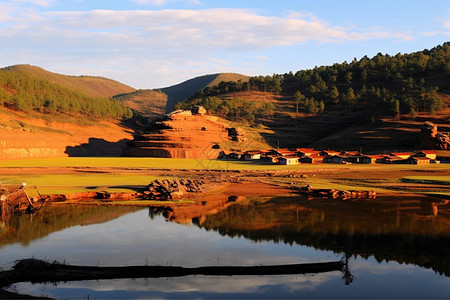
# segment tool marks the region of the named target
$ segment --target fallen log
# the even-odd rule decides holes
[[[135,266],[113,267],[83,266],[61,264],[57,262],[51,263],[35,259],[26,259],[20,261],[10,270],[0,272],[0,288],[4,288],[12,284],[20,282],[30,282],[35,283],[90,280],[134,278],[181,277],[191,275],[227,276],[250,275],[275,275],[296,274],[321,273],[335,271],[343,271],[345,264],[343,261],[339,261],[315,263],[257,266],[209,266],[188,268],[177,266]]]

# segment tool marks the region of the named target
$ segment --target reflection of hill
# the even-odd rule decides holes
[[[450,276],[450,220],[447,206],[441,209],[442,216],[431,217],[431,205],[427,200],[409,199],[405,200],[381,198],[373,202],[364,201],[350,202],[317,199],[312,201],[289,198],[280,198],[264,202],[257,201],[247,204],[237,204],[229,207],[213,215],[208,215],[203,222],[193,222],[198,226],[207,230],[216,230],[222,235],[243,237],[256,241],[272,241],[311,246],[320,249],[329,250],[368,257],[373,256],[378,260],[394,260],[401,263],[413,263]]]
[[[190,225],[193,221],[197,224],[202,224],[206,219],[208,215],[214,215],[236,203],[244,201],[247,197],[228,196],[221,194],[216,194],[203,197],[201,202],[197,202],[192,205],[174,205],[163,207],[160,206],[150,207],[150,215],[152,216],[161,212],[167,220],[180,224]]]
[[[12,243],[21,243],[26,245],[36,239],[44,237],[54,232],[78,225],[86,225],[103,223],[114,219],[126,214],[143,208],[125,207],[113,207],[91,206],[77,206],[60,205],[56,206],[49,206],[45,207],[35,215],[24,215],[19,217],[13,218],[8,226],[0,226],[0,247]]]

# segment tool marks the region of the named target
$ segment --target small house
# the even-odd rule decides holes
[[[391,155],[384,155],[380,162],[382,163],[391,164],[399,164],[406,163],[406,159],[402,158],[402,157],[390,154]]]
[[[437,160],[443,163],[450,163],[450,150],[435,150],[436,154],[436,160]]]
[[[432,160],[436,160],[437,156],[436,152],[432,150],[423,150],[414,154],[413,157],[424,157],[428,158]]]
[[[326,156],[323,161],[325,163],[333,163],[342,164],[344,163],[347,156],[339,155],[333,155],[331,156]]]
[[[243,159],[246,160],[259,160],[261,157],[261,152],[256,150],[252,151],[246,151],[243,155]]]
[[[405,161],[409,164],[423,165],[431,163],[430,162],[430,158],[426,157],[416,157],[412,156]]]
[[[227,157],[228,160],[238,160],[242,158],[243,154],[244,153],[238,152],[232,152],[228,154]]]
[[[410,153],[404,152],[393,152],[388,155],[393,156],[399,157],[403,159],[408,159],[411,155]]]
[[[296,156],[296,153],[287,149],[288,148],[280,148],[278,149],[272,149],[268,154],[268,155],[275,156]]]
[[[299,159],[299,162],[302,163],[309,163],[314,164],[319,163],[323,163],[325,156],[321,156],[317,154],[311,154],[313,155],[305,156]]]
[[[260,160],[259,161],[264,164],[278,164],[279,157],[272,156],[266,155],[264,156],[260,156]]]
[[[301,157],[304,156],[308,156],[313,154],[317,154],[321,151],[314,150],[314,148],[296,148],[291,150],[293,151],[291,152],[295,152],[297,156]]]
[[[331,156],[340,154],[340,152],[332,150],[323,150],[319,152],[319,155],[322,156]]]
[[[283,165],[290,165],[299,164],[299,160],[297,156],[283,156],[278,158],[278,164]]]

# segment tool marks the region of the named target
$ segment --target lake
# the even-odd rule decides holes
[[[206,266],[250,266],[339,261],[344,258],[348,259],[349,273],[341,271],[290,275],[248,276],[208,276],[200,275],[170,278],[138,278],[91,281],[63,282],[43,284],[19,283],[9,289],[24,294],[68,299],[185,298],[416,298],[450,298],[450,205],[422,198],[402,198],[380,197],[376,199],[347,201],[324,199],[307,199],[303,197],[243,197],[218,195],[215,201],[201,202],[191,206],[128,207],[76,206],[46,206],[35,215],[17,217],[1,227],[0,264],[3,269],[11,268],[15,260],[31,257],[77,265],[110,266],[148,265],[195,267]]]

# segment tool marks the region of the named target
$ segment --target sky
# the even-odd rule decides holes
[[[372,57],[379,53],[392,55],[419,51],[441,45],[450,40],[450,1],[446,0],[339,0],[256,0],[34,0],[0,1],[0,67],[22,64],[35,65],[53,72],[69,75],[84,75],[101,76],[116,80],[137,89],[151,89],[167,87],[198,76],[226,72],[240,73],[251,76],[282,74],[361,58],[366,55]]]

